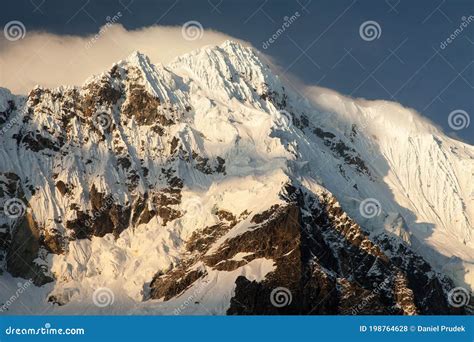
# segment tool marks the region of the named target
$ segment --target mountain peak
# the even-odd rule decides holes
[[[126,63],[138,66],[146,65],[150,65],[151,63],[149,57],[139,51],[135,50],[128,56],[125,60]]]
[[[0,114],[0,129],[9,134],[0,135],[0,208],[14,200],[29,218],[0,216],[0,228],[10,236],[0,248],[0,268],[18,277],[33,278],[37,286],[54,281],[53,291],[44,298],[43,288],[35,312],[43,312],[46,302],[59,304],[54,310],[61,312],[84,305],[98,286],[112,286],[119,301],[134,303],[138,309],[167,313],[181,306],[185,289],[197,294],[196,301],[220,313],[277,313],[268,299],[276,285],[291,290],[295,303],[279,313],[344,313],[349,302],[339,303],[336,298],[359,298],[376,290],[384,300],[364,309],[363,313],[401,313],[395,293],[411,292],[419,313],[452,313],[445,298],[453,283],[434,272],[424,260],[410,251],[411,246],[423,245],[417,250],[438,269],[447,263],[441,255],[458,255],[461,261],[444,268],[459,284],[474,282],[464,274],[472,273],[472,216],[468,202],[474,161],[461,145],[448,144],[442,134],[431,140],[411,133],[402,140],[387,116],[396,116],[403,124],[419,131],[403,108],[380,103],[345,100],[322,94],[324,109],[309,104],[285,87],[254,49],[234,41],[226,41],[220,45],[204,47],[177,58],[169,66],[154,65],[146,55],[136,51],[79,90],[39,90],[32,93],[27,101],[16,101]],[[0,104],[12,95],[0,88]],[[23,241],[28,231],[39,231],[38,235]],[[316,312],[311,309],[327,297],[327,302]],[[187,309],[201,314],[198,304]],[[352,260],[361,260],[356,269]],[[378,285],[385,278],[387,287]]]

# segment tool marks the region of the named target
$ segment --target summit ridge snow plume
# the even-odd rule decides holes
[[[255,49],[229,40],[218,46],[206,46],[174,59],[166,65],[153,64],[147,56],[137,51],[99,75],[90,77],[82,87],[35,88],[26,96],[13,95],[8,89],[0,88],[0,245],[0,280],[13,290],[19,282],[31,281],[33,285],[24,295],[31,304],[27,310],[18,301],[8,304],[8,313],[64,314],[166,314],[187,315],[264,314],[467,314],[472,308],[470,292],[474,286],[474,187],[474,146],[453,139],[412,110],[394,102],[353,99],[323,88],[306,88],[305,98],[282,81]],[[465,291],[465,306],[452,305],[452,292],[459,287]],[[0,304],[9,300],[0,293]]]

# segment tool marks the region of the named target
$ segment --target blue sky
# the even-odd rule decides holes
[[[449,125],[448,116],[452,111],[464,111],[470,120],[474,113],[474,17],[470,22],[468,17],[474,15],[474,0],[338,0],[326,1],[307,0],[289,1],[241,0],[176,0],[166,1],[136,0],[117,0],[99,1],[77,0],[62,1],[50,0],[16,0],[2,4],[0,19],[2,26],[12,20],[20,20],[31,30],[42,30],[59,34],[86,35],[97,32],[107,16],[112,16],[119,11],[124,14],[120,21],[128,30],[153,25],[181,25],[190,20],[199,21],[205,29],[213,29],[250,42],[270,56],[287,72],[295,75],[308,84],[321,85],[355,97],[393,100],[414,108],[444,128],[448,134],[455,135],[474,145],[474,122],[458,130]],[[265,50],[262,45],[283,25],[286,17],[290,17],[298,11],[299,17]],[[361,36],[359,27],[368,20],[378,24],[376,39],[370,40],[371,36]],[[441,46],[453,33],[455,38],[443,48]],[[463,22],[467,23],[460,34],[455,32]]]

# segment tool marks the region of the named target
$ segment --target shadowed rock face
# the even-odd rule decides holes
[[[256,224],[243,233],[227,240],[212,254],[207,253],[210,245],[233,227],[224,223],[206,228],[192,236],[187,245],[189,250],[195,252],[192,257],[186,260],[177,268],[164,273],[157,274],[151,284],[151,298],[168,300],[179,295],[192,286],[195,281],[206,276],[206,267],[221,271],[233,271],[258,258],[272,259],[276,268],[262,282],[252,281],[243,276],[236,278],[234,295],[226,313],[231,315],[250,314],[401,314],[463,314],[462,309],[456,310],[448,305],[443,287],[450,283],[448,279],[438,276],[427,276],[433,273],[430,266],[401,243],[390,241],[388,237],[381,240],[381,245],[372,242],[361,228],[345,214],[331,195],[317,199],[290,185],[284,197],[291,199],[287,205],[275,205],[263,212],[255,214],[250,221]],[[245,253],[245,257],[238,261],[232,258],[239,253]],[[400,255],[406,256],[405,262],[400,263]],[[278,305],[286,300],[285,305]]]
[[[116,201],[112,195],[106,195],[97,191],[94,185],[89,192],[92,209],[90,213],[85,213],[81,211],[77,211],[77,219],[66,222],[66,227],[74,231],[74,237],[78,239],[89,238],[93,236],[101,237],[109,233],[113,233],[115,237],[118,237],[122,231],[128,227],[130,218],[130,207],[124,207],[115,203]]]
[[[0,262],[5,269],[14,276],[21,277],[32,280],[34,284],[39,285],[49,282],[53,280],[47,273],[46,269],[39,266],[34,261],[41,253],[46,254],[46,248],[54,248],[54,242],[50,240],[44,241],[41,235],[41,230],[34,218],[31,212],[28,211],[26,204],[23,208],[17,207],[17,211],[13,212],[19,217],[9,217],[7,212],[9,208],[2,206],[1,209],[2,213],[7,219],[6,223],[0,226],[0,252]],[[20,177],[14,173],[0,173],[0,198],[15,198],[18,203],[25,204],[25,191],[22,186]]]
[[[41,244],[40,231],[30,212],[26,214],[16,226],[10,243],[7,250],[7,271],[16,277],[22,277],[26,279],[31,279],[35,285],[41,285],[53,281],[52,277],[47,275],[47,269],[41,267],[34,262],[34,261],[38,256],[44,243]]]
[[[60,166],[72,157],[79,173],[77,183],[68,182],[67,177],[58,178],[65,170],[50,170],[53,183],[52,194],[68,204],[59,217],[47,217],[48,223],[38,223],[33,212],[6,225],[0,224],[0,270],[5,269],[15,276],[34,279],[36,285],[40,285],[53,280],[47,270],[36,265],[34,260],[40,256],[45,258],[47,253],[59,254],[66,253],[69,240],[98,238],[110,233],[117,238],[125,229],[149,222],[155,218],[164,226],[183,215],[177,206],[182,202],[181,193],[183,182],[179,177],[175,165],[177,161],[188,163],[197,171],[210,175],[225,172],[225,160],[219,157],[212,159],[200,155],[196,152],[188,153],[182,149],[180,138],[169,133],[170,128],[181,114],[174,105],[151,94],[142,84],[143,76],[137,68],[116,65],[107,73],[81,88],[54,90],[39,88],[33,89],[25,100],[27,105],[21,115],[15,112],[17,105],[11,100],[5,110],[0,113],[0,129],[7,125],[13,115],[19,116],[15,121],[19,127],[17,133],[10,135],[19,149],[24,149],[50,159],[52,164],[44,167],[53,168],[55,164]],[[108,170],[122,177],[121,181],[126,188],[127,200],[121,200],[110,190],[99,189],[89,176],[99,167],[99,158],[85,157],[88,151],[84,150],[84,145],[91,142],[107,151],[106,157],[114,160],[114,170]],[[137,159],[129,152],[139,148],[124,137],[124,127],[132,120],[150,132],[150,137],[160,136],[165,154],[155,148],[149,160]],[[0,199],[21,198],[27,204],[43,184],[33,184],[12,172],[0,174]],[[159,178],[151,180],[149,167],[158,156],[163,158]],[[97,113],[107,114],[107,125],[103,127],[95,121]],[[48,122],[40,128],[35,120],[43,113],[48,113]],[[78,200],[78,191],[85,194],[85,201]],[[138,191],[140,183],[144,191]],[[185,111],[191,111],[191,107],[187,106]]]
[[[339,207],[334,205],[333,199],[326,199],[327,203],[321,203],[321,208],[313,208],[312,217],[303,217],[299,208],[293,204],[279,210],[260,228],[228,241],[222,251],[211,258],[215,264],[219,258],[227,258],[238,251],[257,251],[257,256],[270,258],[275,261],[276,269],[261,282],[250,281],[243,277],[239,277],[236,282],[235,295],[232,299],[228,314],[404,314],[428,313],[449,314],[459,313],[448,305],[439,278],[427,279],[426,272],[415,272],[419,267],[430,268],[426,262],[420,265],[420,258],[407,250],[410,261],[402,266],[384,254],[378,246],[370,243],[365,233],[351,220],[343,216],[343,212]],[[275,299],[276,294],[272,295],[272,291],[280,287],[288,289],[291,294],[291,302],[281,308],[273,305],[271,299]],[[250,246],[258,241],[256,248]]]

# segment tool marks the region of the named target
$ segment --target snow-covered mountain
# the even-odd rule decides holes
[[[228,41],[220,46],[206,47],[180,57],[167,66],[155,65],[138,52],[77,88],[33,89],[27,97],[13,95],[0,87],[0,221],[1,285],[0,301],[9,313],[288,314],[435,314],[464,313],[465,308],[452,303],[453,288],[462,287],[468,298],[474,283],[473,199],[474,147],[452,139],[412,111],[392,102],[354,100],[330,91],[319,90],[306,99],[286,87],[253,49]],[[34,283],[15,300],[10,297],[22,283],[27,278]]]

